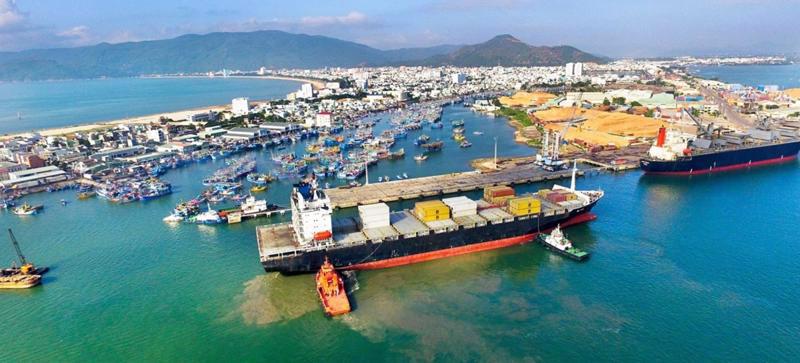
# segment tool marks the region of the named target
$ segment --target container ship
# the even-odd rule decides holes
[[[647,156],[640,160],[640,167],[648,174],[691,175],[725,171],[760,165],[775,164],[795,160],[800,149],[800,122],[775,122],[763,121],[756,127],[743,133],[721,128],[715,128],[713,123],[705,126],[693,118],[698,126],[698,133],[694,135],[660,128],[656,139]]]
[[[483,200],[476,201],[463,196],[415,203],[413,210],[391,211],[386,203],[358,206],[358,217],[333,219],[330,201],[323,190],[317,188],[313,177],[294,186],[290,199],[292,215],[292,222],[257,227],[257,240],[261,263],[266,271],[287,274],[314,273],[328,260],[339,269],[360,270],[386,268],[475,252],[500,248],[533,241],[539,233],[549,231],[560,225],[562,228],[597,219],[591,210],[604,195],[603,191],[579,191],[575,189],[575,170],[570,188],[556,185],[551,189],[541,190],[535,194],[517,196],[511,187],[486,187]]]

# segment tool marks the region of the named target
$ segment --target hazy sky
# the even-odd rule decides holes
[[[223,1],[193,0],[189,1],[149,0],[126,1],[108,0],[0,0],[0,50],[58,47],[168,38],[187,33],[206,33],[216,31],[247,31],[269,29],[325,35],[358,42],[383,49],[444,44],[464,44],[482,42],[498,34],[509,33],[533,45],[569,44],[594,53],[615,57],[731,53],[799,52],[800,46],[800,0],[629,0],[607,1],[476,0],[312,1],[231,0]]]

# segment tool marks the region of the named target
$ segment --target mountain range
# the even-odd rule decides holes
[[[550,66],[576,61],[603,63],[604,59],[568,46],[545,47],[529,45],[509,35],[498,36],[486,42],[474,45],[445,45],[423,48],[408,48],[389,50],[381,50],[358,43],[322,36],[290,33],[272,30],[254,32],[191,34],[170,39],[113,44],[103,43],[85,47],[29,50],[17,52],[0,52],[0,81],[8,81],[137,76],[147,74],[165,74],[205,72],[226,69],[254,70],[262,66],[273,69],[399,65],[512,66]]]

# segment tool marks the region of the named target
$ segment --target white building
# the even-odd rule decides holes
[[[161,129],[153,129],[146,132],[146,136],[149,141],[153,141],[157,143],[162,143],[168,140],[165,132]]]
[[[7,188],[23,188],[49,184],[50,183],[66,180],[68,177],[64,171],[54,166],[45,166],[45,167],[23,170],[8,173],[9,180],[0,182],[0,187]]]
[[[245,97],[239,97],[241,98],[236,98],[232,100],[232,105],[231,110],[234,116],[240,116],[249,114],[250,110],[249,99]]]
[[[451,83],[456,84],[463,84],[466,80],[466,76],[462,73],[456,73],[451,75]]]
[[[565,73],[566,77],[582,77],[583,75],[583,63],[570,63],[572,62],[565,64]]]
[[[317,127],[331,127],[333,123],[333,114],[330,112],[321,112],[316,115],[316,118],[314,124]]]
[[[235,140],[242,140],[251,141],[255,139],[269,135],[269,131],[265,129],[255,127],[257,128],[233,128],[228,130],[222,137],[226,139]]]
[[[299,98],[309,99],[314,97],[313,87],[310,83],[306,83],[302,85],[300,90],[296,93],[296,97]]]
[[[328,89],[337,90],[341,88],[340,82],[336,81],[332,82],[326,82],[325,87],[326,88]]]

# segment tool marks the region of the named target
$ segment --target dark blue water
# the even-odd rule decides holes
[[[751,86],[766,85],[777,85],[782,89],[793,88],[800,87],[800,64],[792,64],[790,65],[752,65],[730,66],[711,66],[693,67],[689,69],[691,73],[704,78],[710,79],[714,78],[727,83],[738,83]]]
[[[74,125],[168,112],[213,105],[229,104],[232,98],[245,97],[255,100],[282,98],[299,88],[299,82],[276,80],[232,78],[121,78],[115,79],[76,80],[12,83],[0,83],[0,134]]]

